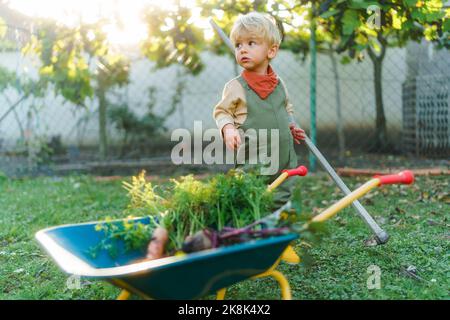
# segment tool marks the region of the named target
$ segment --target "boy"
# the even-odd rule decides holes
[[[269,175],[269,183],[273,181],[283,169],[295,168],[297,164],[297,159],[293,146],[293,142],[300,143],[305,137],[304,131],[296,125],[293,116],[293,106],[289,101],[286,89],[281,80],[275,73],[270,65],[270,61],[277,55],[281,41],[281,35],[274,21],[270,16],[256,12],[252,12],[238,18],[234,25],[230,35],[231,40],[235,47],[235,58],[239,65],[244,68],[241,75],[227,83],[223,91],[222,100],[215,106],[213,115],[228,149],[237,151],[235,165],[247,171],[256,165],[261,166],[261,174]],[[289,200],[293,180],[292,178],[276,189],[274,197],[276,207],[279,207]],[[268,163],[270,159],[276,161],[276,170],[273,170],[273,165]],[[242,138],[238,129],[244,131]],[[256,144],[256,152],[252,148]]]

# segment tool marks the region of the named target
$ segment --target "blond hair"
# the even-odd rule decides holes
[[[247,14],[239,16],[234,24],[232,29],[230,35],[231,42],[235,45],[238,38],[244,34],[254,34],[261,37],[271,45],[280,45],[281,41],[281,35],[274,18],[267,14],[256,12],[251,12]]]

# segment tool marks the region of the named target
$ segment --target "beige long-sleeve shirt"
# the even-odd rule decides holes
[[[216,122],[218,129],[222,132],[223,127],[228,124],[233,124],[238,129],[244,122],[247,116],[247,109],[246,98],[244,89],[238,80],[234,78],[225,85],[222,95],[222,100],[214,107],[213,116]],[[295,123],[295,120],[293,116],[294,112],[293,106],[289,99],[288,93],[286,87],[281,79],[279,78],[282,86],[283,85],[286,95],[286,110],[290,117],[290,122]]]

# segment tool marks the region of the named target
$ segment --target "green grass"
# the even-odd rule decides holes
[[[372,247],[363,245],[371,233],[362,220],[352,208],[346,209],[327,223],[328,234],[311,251],[313,261],[310,266],[281,264],[278,268],[290,281],[294,299],[448,299],[450,286],[449,253],[449,221],[450,214],[448,177],[431,178],[418,176],[415,186],[387,186],[372,193],[361,202],[391,236],[388,245]],[[64,224],[101,220],[107,216],[122,217],[128,200],[120,182],[97,182],[86,176],[75,176],[64,178],[46,178],[15,180],[0,179],[0,299],[114,299],[120,291],[108,283],[97,281],[81,281],[82,289],[68,289],[66,282],[68,278],[42,250],[34,239],[34,233],[43,228]],[[304,210],[318,212],[340,198],[341,194],[327,176],[320,176],[302,178]],[[274,280],[268,278],[242,282],[228,289],[227,299],[278,299],[280,294],[278,287]],[[381,288],[369,290],[367,286],[368,268],[376,264],[381,270]],[[352,190],[366,179],[344,179]],[[417,270],[415,277],[404,271],[409,266],[414,266]]]

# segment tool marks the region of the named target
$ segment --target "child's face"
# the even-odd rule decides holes
[[[270,60],[276,56],[278,50],[278,46],[274,45],[270,46],[268,42],[264,39],[254,34],[244,34],[236,39],[235,48],[235,54],[236,60],[238,64],[247,70],[265,74]]]

